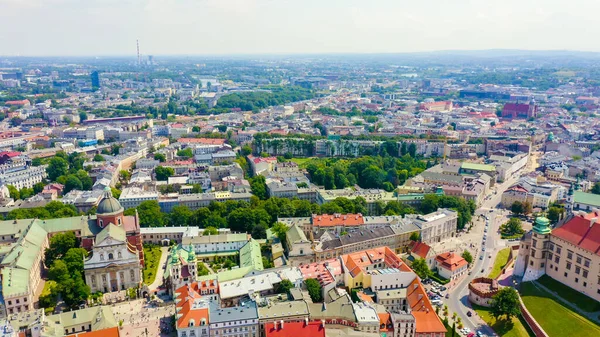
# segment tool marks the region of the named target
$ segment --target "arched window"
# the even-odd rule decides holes
[[[119,259],[122,258],[122,253],[120,252],[118,252],[118,257]]]
[[[113,253],[109,253],[108,255],[108,259],[111,260],[115,259],[114,258]]]
[[[195,324],[194,320],[192,319],[190,319],[188,326],[191,327],[193,327]]]
[[[103,227],[103,221],[101,218],[99,221],[100,227]]]
[[[102,260],[103,262],[104,258],[104,254],[100,254],[100,260]]]

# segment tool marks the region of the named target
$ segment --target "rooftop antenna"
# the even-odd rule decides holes
[[[137,50],[137,65],[140,66],[141,66],[141,61],[139,45],[139,40],[136,40]]]

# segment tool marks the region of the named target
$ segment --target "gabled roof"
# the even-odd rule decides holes
[[[107,226],[96,236],[96,241],[95,239],[96,244],[97,244],[103,241],[109,237],[115,240],[122,242],[126,241],[126,234],[124,229],[111,223]]]
[[[317,227],[344,226],[356,226],[364,224],[364,219],[362,214],[336,214],[330,215],[325,214],[321,215],[312,215],[312,222],[313,226]]]
[[[425,243],[412,241],[409,246],[411,253],[416,255],[424,259],[426,259],[431,249],[431,247]]]

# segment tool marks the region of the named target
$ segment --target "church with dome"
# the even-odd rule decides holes
[[[101,230],[94,237],[82,238],[82,246],[90,251],[89,257],[84,262],[84,270],[86,283],[90,286],[92,292],[100,291],[105,293],[139,287],[142,281],[142,267],[144,259],[138,216],[125,216],[123,207],[112,195],[111,189],[107,188],[103,198],[98,205],[96,217],[96,226]]]

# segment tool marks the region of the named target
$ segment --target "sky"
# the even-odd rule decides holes
[[[138,39],[142,55],[201,55],[351,53],[395,53],[446,50],[523,49],[600,51],[600,44],[596,43],[600,28],[596,20],[600,7],[600,0],[122,0],[0,0],[0,56],[82,56],[135,55]]]

